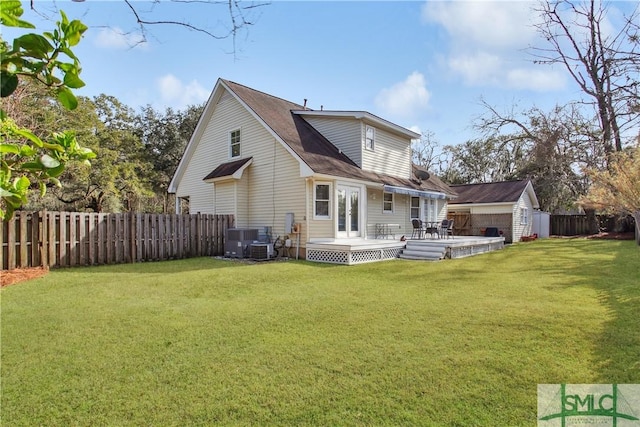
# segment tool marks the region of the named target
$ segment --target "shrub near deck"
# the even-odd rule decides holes
[[[630,242],[573,240],[541,240],[470,258],[437,263],[401,260],[350,267],[301,262],[265,262],[251,265],[205,258],[170,262],[58,270],[45,277],[2,289],[2,425],[340,425],[536,425],[536,390],[539,383],[640,383],[640,334],[637,320],[640,316],[640,251]]]

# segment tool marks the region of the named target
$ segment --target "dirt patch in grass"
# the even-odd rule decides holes
[[[36,267],[34,268],[23,268],[19,269],[7,270],[0,271],[0,286],[4,287],[44,276],[49,273],[49,269],[44,267]]]
[[[592,239],[620,240],[634,240],[635,237],[634,232],[626,232],[622,233],[618,232],[619,233],[613,232],[602,232],[597,234],[587,236],[587,238]]]

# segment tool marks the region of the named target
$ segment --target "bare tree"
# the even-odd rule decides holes
[[[443,162],[443,154],[439,148],[439,143],[435,137],[435,134],[431,131],[427,131],[422,133],[420,140],[415,140],[412,144],[412,162],[430,171],[436,172],[442,170]]]
[[[124,32],[123,35],[130,35],[135,32],[136,37],[130,38],[132,46],[147,42],[150,33],[149,28],[153,26],[176,26],[192,31],[200,32],[206,36],[218,40],[231,39],[233,44],[232,53],[237,54],[237,40],[239,36],[247,31],[258,19],[258,9],[269,4],[268,2],[262,2],[231,0],[171,0],[167,1],[155,0],[148,2],[138,2],[131,0],[121,0],[131,13],[132,17],[135,21],[134,30]],[[200,21],[188,21],[184,19],[176,19],[174,14],[166,10],[166,6],[178,4],[185,8],[194,8],[204,6],[210,7],[211,13],[195,13]],[[42,16],[46,17],[41,5],[35,0],[30,0],[31,9]],[[86,0],[73,0],[77,2],[83,2]],[[54,12],[58,12],[54,4]],[[91,2],[87,2],[88,8]]]
[[[550,46],[545,48],[532,48],[533,55],[537,57],[536,63],[562,65],[587,97],[586,103],[592,105],[595,109],[601,131],[600,140],[606,154],[623,149],[625,133],[633,133],[632,129],[640,123],[640,81],[640,49],[639,26],[640,19],[638,5],[628,16],[624,17],[621,27],[610,33],[608,14],[611,3],[595,0],[565,0],[551,1],[542,1],[539,11],[542,21],[535,26]]]
[[[604,149],[597,141],[598,130],[594,126],[593,121],[584,117],[576,104],[557,106],[549,112],[545,112],[535,107],[518,115],[512,111],[503,113],[486,103],[482,103],[489,113],[476,120],[474,127],[485,135],[485,139],[499,142],[492,150],[497,156],[492,162],[492,167],[509,179],[531,179],[543,210],[553,211],[572,207],[577,199],[586,192],[589,184],[588,179],[583,173],[584,168],[602,169],[605,157]]]

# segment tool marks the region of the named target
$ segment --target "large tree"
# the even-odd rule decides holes
[[[609,169],[602,171],[591,169],[589,173],[593,182],[587,195],[582,198],[581,202],[584,206],[602,211],[608,211],[613,213],[634,215],[635,223],[636,241],[640,246],[640,145],[635,150],[626,152],[617,153],[612,159]]]
[[[532,50],[539,64],[560,64],[577,84],[585,96],[584,100],[577,100],[592,106],[599,123],[600,131],[599,140],[606,154],[622,150],[625,142],[625,135],[630,138],[636,137],[634,129],[640,122],[640,17],[637,3],[633,5],[634,9],[616,22],[613,11],[614,3],[595,0],[548,0],[542,2],[538,10],[542,21],[536,25],[539,33],[547,43],[546,47],[539,47]]]
[[[158,112],[150,106],[146,106],[137,117],[136,131],[144,147],[144,157],[150,164],[149,174],[151,186],[155,195],[153,199],[148,200],[150,210],[162,212],[172,212],[170,204],[173,199],[168,197],[168,186],[176,169],[188,142],[194,131],[205,105],[189,106],[185,111],[177,111],[169,107],[163,112]]]
[[[497,154],[493,161],[496,165],[513,163],[510,175],[512,179],[531,179],[539,199],[542,209],[550,212],[571,208],[579,197],[585,193],[588,187],[588,180],[581,171],[585,168],[602,168],[605,162],[604,148],[597,141],[598,129],[594,128],[592,121],[582,116],[581,111],[576,105],[557,106],[548,112],[535,107],[521,113],[510,111],[503,113],[485,103],[488,114],[478,119],[474,126],[488,138],[500,135],[503,146],[508,148]]]
[[[443,152],[447,160],[446,165],[440,172],[442,178],[453,184],[480,183],[502,181],[514,179],[524,160],[527,153],[526,141],[517,136],[495,132],[486,132],[483,136],[457,145],[444,147]]]

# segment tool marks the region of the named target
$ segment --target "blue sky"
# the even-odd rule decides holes
[[[477,136],[470,127],[473,119],[485,111],[479,104],[482,98],[502,111],[536,106],[546,109],[579,97],[580,93],[563,69],[534,64],[526,49],[541,43],[533,27],[535,16],[528,1],[336,1],[332,2],[276,1],[252,11],[249,16],[255,24],[236,38],[235,53],[232,39],[214,40],[204,34],[175,26],[148,26],[147,42],[140,44],[134,15],[122,0],[88,2],[35,1],[38,13],[56,18],[55,7],[62,8],[70,19],[80,19],[91,27],[75,51],[82,64],[82,77],[88,86],[78,91],[79,95],[92,96],[105,93],[136,109],[148,103],[159,110],[169,106],[179,109],[206,101],[219,76],[301,104],[306,97],[309,108],[333,110],[364,110],[419,132],[431,131],[441,144],[456,144]],[[178,19],[216,31],[223,31],[228,22],[225,6],[165,2],[158,5],[137,1],[133,5],[149,19]],[[23,18],[37,25],[39,31],[51,30],[54,25],[29,10],[29,2],[23,2],[25,9]],[[630,9],[634,2],[613,2],[612,27],[616,19],[616,8]],[[3,27],[3,39],[9,40],[19,33]]]

